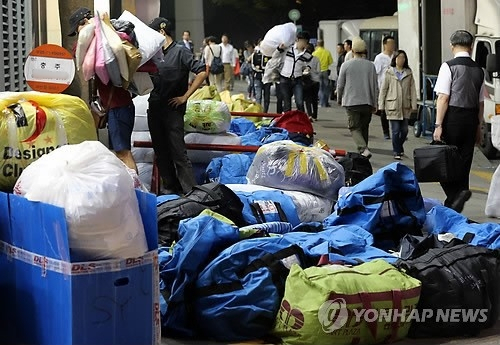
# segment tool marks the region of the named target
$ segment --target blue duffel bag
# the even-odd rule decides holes
[[[240,341],[254,339],[265,336],[271,331],[284,293],[285,282],[292,264],[297,263],[304,267],[306,259],[301,248],[292,244],[281,236],[259,238],[244,240],[231,246],[225,250],[207,266],[199,275],[196,285],[194,306],[197,318],[196,323],[201,335],[219,341]]]
[[[425,208],[418,182],[413,171],[403,164],[396,162],[382,168],[372,175],[349,189],[349,192],[340,196],[335,207],[335,212],[324,220],[324,226],[331,226],[349,224],[359,225],[374,235],[374,246],[385,250],[390,249],[398,250],[401,238],[406,234],[421,235],[421,230],[426,218]]]

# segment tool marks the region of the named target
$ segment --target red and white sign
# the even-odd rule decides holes
[[[72,54],[67,50],[60,46],[52,44],[44,44],[33,49],[27,58],[24,68],[24,75],[28,85],[36,91],[51,93],[60,93],[70,86],[75,74],[75,66]]]

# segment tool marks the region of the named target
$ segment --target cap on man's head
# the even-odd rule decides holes
[[[360,54],[366,52],[366,45],[365,41],[358,37],[357,37],[353,39],[352,44],[352,48],[353,52]]]
[[[454,46],[456,45],[464,47],[471,47],[473,44],[474,38],[472,34],[465,30],[457,30],[451,35],[450,40],[451,45]]]
[[[171,27],[172,27],[171,23],[168,19],[161,17],[156,17],[149,25],[149,27],[156,31],[160,31],[162,28],[169,36],[171,33]]]
[[[68,36],[72,36],[76,35],[77,31],[80,21],[86,18],[91,18],[92,16],[92,12],[89,8],[81,7],[72,13],[69,19],[70,29],[70,33],[69,31]]]

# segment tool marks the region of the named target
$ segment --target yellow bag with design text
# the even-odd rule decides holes
[[[88,107],[82,99],[69,95],[34,92],[0,92],[0,148],[1,152],[0,167],[0,191],[11,191],[22,170],[42,155],[54,150],[58,147],[67,144],[77,144],[87,140],[97,140],[97,135],[92,117]]]

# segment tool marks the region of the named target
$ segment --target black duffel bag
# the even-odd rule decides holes
[[[447,145],[443,142],[432,141],[430,145],[414,149],[414,162],[415,172],[418,182],[452,182],[457,181],[460,177],[460,173],[462,170],[462,159],[457,147],[452,145]]]
[[[237,195],[230,189],[226,186],[217,182],[214,182],[205,184],[194,186],[192,190],[183,197],[165,202],[157,206],[158,231],[159,235],[159,244],[163,246],[169,246],[175,241],[179,241],[178,232],[178,227],[181,220],[198,216],[204,209],[209,209],[222,215],[228,218],[232,221],[239,227],[247,225],[243,218],[243,204]]]
[[[417,306],[419,318],[411,324],[408,336],[416,338],[464,336],[475,336],[483,329],[491,327],[496,323],[499,314],[500,288],[500,251],[471,245],[459,239],[455,238],[448,242],[440,242],[436,235],[421,237],[406,235],[401,242],[401,257],[394,265],[422,282],[421,296]],[[424,310],[432,311],[432,316],[423,318]],[[450,320],[454,312],[459,314],[458,320]]]

